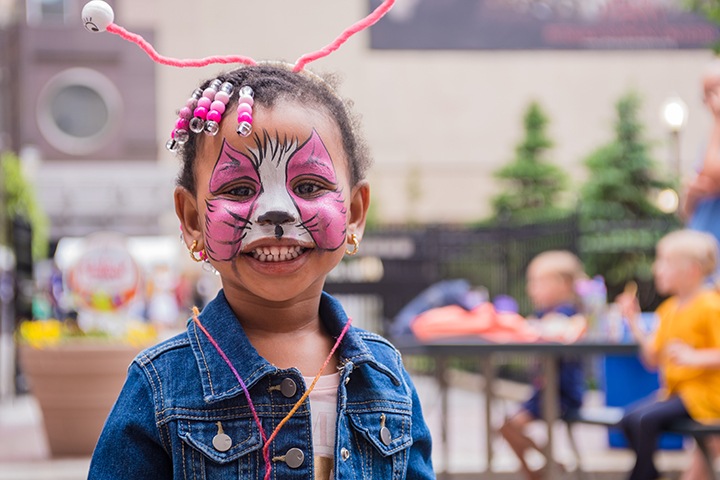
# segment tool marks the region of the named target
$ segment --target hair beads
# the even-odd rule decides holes
[[[239,91],[239,96],[237,110],[237,123],[238,121],[237,133],[242,136],[247,136],[251,133],[253,120],[252,113],[252,109],[254,102],[254,94],[253,89],[249,86],[243,86]]]
[[[225,111],[234,87],[232,83],[226,82],[221,85],[219,90],[214,93],[212,101],[210,105],[210,109],[207,115],[204,129],[205,133],[215,137],[219,130],[219,124]]]
[[[202,96],[197,101],[197,105],[193,112],[193,117],[190,121],[189,126],[191,131],[195,133],[199,133],[203,131],[205,126],[205,122],[213,99],[222,82],[216,78],[202,93]]]
[[[189,136],[188,128],[189,128],[190,119],[193,115],[193,112],[197,105],[198,100],[202,95],[202,90],[198,88],[193,93],[187,101],[185,106],[178,111],[178,118],[175,127],[171,133],[171,137],[166,144],[166,148],[171,151],[176,151],[180,145],[184,144],[188,140]]]
[[[235,88],[232,82],[223,82],[219,79],[214,79],[205,90],[196,89],[183,108],[178,111],[178,117],[175,127],[171,133],[171,137],[166,144],[167,149],[174,152],[189,139],[189,130],[195,133],[205,132],[207,135],[214,136],[219,132],[220,123]],[[239,89],[237,113],[238,122],[237,133],[242,136],[247,136],[251,133],[253,120],[252,111],[254,100],[254,92],[250,86],[245,86]]]

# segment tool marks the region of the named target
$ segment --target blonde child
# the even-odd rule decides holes
[[[720,295],[716,289],[708,287],[705,280],[716,268],[718,257],[718,243],[711,234],[688,230],[671,232],[658,242],[653,272],[656,289],[659,293],[672,296],[657,308],[658,326],[654,336],[645,332],[640,325],[640,307],[635,295],[627,293],[617,299],[627,320],[631,333],[640,346],[641,358],[647,367],[658,369],[661,381],[661,389],[658,395],[644,401],[629,410],[621,424],[630,446],[636,452],[636,462],[628,478],[632,480],[653,480],[660,476],[653,461],[658,436],[665,426],[676,419],[691,418],[701,422],[720,422]],[[703,478],[697,458],[684,478]]]
[[[575,255],[568,251],[555,250],[542,253],[533,258],[526,271],[527,282],[526,287],[528,295],[536,310],[535,315],[539,320],[548,315],[563,315],[571,317],[579,312],[579,301],[575,292],[576,281],[586,278],[581,262]],[[531,422],[540,418],[542,409],[541,404],[543,396],[542,378],[535,378],[533,395],[524,403],[519,411],[505,422],[500,431],[520,460],[522,471],[527,479],[541,478],[541,473],[531,469],[525,458],[526,452],[532,449],[542,453],[541,449],[525,432],[527,425]],[[560,412],[563,416],[569,411],[580,408],[584,391],[584,373],[579,359],[567,358],[561,360],[559,365],[560,379],[559,386]]]
[[[305,70],[300,60],[295,65],[250,63],[203,82],[181,109],[167,148],[181,154],[182,167],[174,197],[184,242],[192,259],[218,272],[223,286],[218,296],[188,320],[187,331],[141,353],[129,367],[127,381],[107,421],[92,458],[89,479],[323,479],[434,479],[430,456],[431,441],[415,389],[398,352],[386,339],[353,326],[338,301],[322,291],[327,275],[347,255],[357,254],[364,231],[370,191],[365,176],[370,160],[352,116],[331,85]],[[96,15],[84,15],[91,30],[99,29]]]

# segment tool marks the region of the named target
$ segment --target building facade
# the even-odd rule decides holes
[[[667,128],[658,113],[666,97],[679,96],[688,104],[689,118],[680,136],[682,171],[690,176],[709,130],[710,118],[702,106],[699,78],[711,55],[709,49],[692,48],[488,50],[468,49],[372,48],[370,32],[362,32],[335,53],[309,67],[319,73],[340,72],[340,94],[352,100],[375,161],[370,176],[374,216],[382,222],[472,222],[490,214],[490,198],[502,189],[492,173],[514,157],[514,148],[522,136],[522,115],[528,103],[536,99],[550,116],[549,134],[555,145],[548,158],[567,170],[574,180],[567,197],[569,204],[586,175],[582,159],[613,137],[614,104],[625,92],[636,91],[643,101],[641,116],[661,174],[666,173],[674,154]],[[22,154],[34,174],[42,201],[53,219],[53,236],[76,235],[107,228],[134,234],[175,233],[171,192],[178,161],[162,147],[175,119],[176,111],[200,81],[223,69],[217,65],[194,70],[157,66],[136,47],[111,34],[90,34],[81,27],[81,0],[1,0],[21,13],[3,22],[3,45],[16,45],[3,55],[3,87],[0,102],[13,104],[12,110],[2,109],[3,141]],[[335,0],[226,2],[216,8],[202,8],[189,0],[113,0],[117,23],[147,36],[163,55],[195,59],[216,54],[242,54],[258,59],[293,60],[330,42],[341,30],[369,12],[369,1],[339,2]],[[421,0],[398,2],[393,16],[410,16]]]

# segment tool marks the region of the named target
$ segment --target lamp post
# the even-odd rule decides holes
[[[679,183],[682,172],[681,163],[680,132],[687,121],[688,115],[688,108],[686,103],[679,97],[669,97],[663,104],[661,111],[661,115],[671,134],[671,147],[672,151],[671,164],[671,173]]]

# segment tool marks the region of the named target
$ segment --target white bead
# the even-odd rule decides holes
[[[238,134],[244,137],[247,137],[251,132],[252,126],[250,123],[243,121],[238,125],[237,130],[236,130]]]
[[[199,133],[203,131],[205,122],[204,120],[198,117],[194,117],[190,120],[189,125],[189,129],[195,133]]]
[[[254,97],[254,93],[253,89],[249,86],[244,86],[240,89],[239,93],[239,97],[249,97],[253,98]]]
[[[211,121],[206,121],[205,124],[204,129],[205,133],[211,136],[215,136],[218,133],[219,129],[219,125],[217,122]]]
[[[104,32],[110,24],[112,24],[114,20],[114,12],[111,6],[103,0],[92,0],[83,7],[81,15],[84,26],[88,31],[95,32]]]

